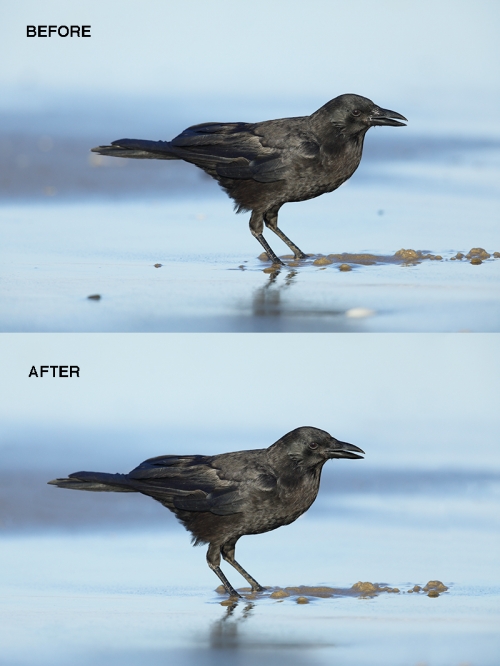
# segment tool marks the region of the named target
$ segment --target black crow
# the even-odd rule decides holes
[[[310,199],[334,190],[351,177],[361,161],[364,137],[371,126],[404,126],[406,119],[399,113],[381,108],[367,98],[353,94],[343,94],[331,100],[310,116],[287,118],[256,123],[206,123],[189,127],[171,141],[156,141],[125,139],[115,141],[109,146],[96,147],[91,150],[102,155],[128,158],[182,160],[194,164],[214,178],[234,201],[237,212],[251,211],[250,232],[259,241],[274,264],[282,264],[263,236],[264,224],[288,245],[298,260],[307,257],[278,227],[278,212],[284,203]]]
[[[291,523],[310,508],[318,493],[322,468],[327,460],[338,458],[358,459],[364,452],[356,446],[337,440],[325,431],[312,427],[300,427],[290,432],[266,449],[240,451],[212,456],[198,455],[168,455],[148,459],[128,474],[113,474],[94,472],[77,472],[64,479],[56,479],[48,483],[63,488],[91,491],[138,492],[151,497],[170,509],[191,533],[194,545],[209,544],[207,555],[208,566],[216,573],[230,597],[239,596],[220,569],[221,556],[249,582],[253,591],[264,591],[263,587],[235,561],[235,544],[241,536],[266,532]]]

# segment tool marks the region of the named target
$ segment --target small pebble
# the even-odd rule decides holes
[[[326,257],[320,257],[313,262],[313,265],[318,266],[324,266],[329,265],[333,263],[333,261]]]
[[[284,590],[279,589],[275,591],[270,594],[270,598],[276,599],[280,599],[291,596]]]
[[[300,596],[298,598],[297,596],[296,603],[299,604],[308,604],[309,602],[309,601],[306,597]]]
[[[474,265],[479,265],[483,263],[482,261],[483,260],[478,257],[473,257],[470,261],[471,264]]]
[[[478,248],[472,248],[466,256],[469,260],[470,259],[474,257],[478,257],[482,259],[488,259],[491,255],[483,248]]]
[[[419,258],[419,255],[415,250],[411,249],[402,249],[398,251],[396,251],[394,256],[397,257],[408,260],[415,260]]]
[[[101,295],[99,294],[92,294],[94,295],[89,295],[87,298],[91,300],[96,300],[96,301],[101,299]]]
[[[352,269],[350,265],[346,264],[342,264],[339,266],[339,270],[344,272],[351,271]]]
[[[427,595],[428,597],[435,598],[440,596],[438,591],[433,589],[429,591]]]
[[[158,263],[154,264],[155,269],[156,268],[158,268],[162,267],[162,264],[161,263]]]
[[[353,585],[351,589],[358,592],[365,593],[363,594],[370,593],[376,593],[379,587],[370,582],[365,582],[359,581]]]
[[[426,592],[433,589],[438,591],[439,592],[443,592],[449,589],[448,588],[448,587],[444,585],[441,581],[437,580],[430,580],[423,589]]]

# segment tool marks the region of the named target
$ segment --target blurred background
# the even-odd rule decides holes
[[[45,486],[45,481],[79,470],[127,472],[146,458],[169,453],[210,454],[252,448],[266,448],[291,429],[308,424],[328,431],[341,440],[351,442],[366,450],[366,460],[333,462],[325,467],[322,493],[315,508],[328,505],[329,493],[371,497],[374,505],[347,509],[363,520],[407,519],[390,496],[413,497],[421,504],[455,491],[465,501],[468,491],[497,492],[500,469],[497,398],[499,385],[498,338],[494,335],[368,336],[256,335],[84,336],[62,335],[4,335],[2,357],[1,411],[2,527],[9,532],[27,529],[92,529],[119,521],[125,529],[141,522],[148,511],[155,512],[154,523],[168,521],[172,515],[154,502],[137,496],[70,492]],[[79,379],[28,378],[32,364],[79,364],[82,373]],[[466,520],[466,515],[451,516],[437,501],[429,520],[450,527],[450,520]],[[382,497],[389,502],[382,508],[377,505]]]
[[[231,3],[227,0],[169,2],[125,0],[121,3],[75,2],[26,0],[8,9],[8,18],[0,28],[0,54],[4,63],[0,77],[3,92],[0,104],[2,199],[84,196],[156,194],[184,194],[182,186],[189,187],[190,196],[208,195],[218,190],[200,171],[182,164],[170,169],[143,161],[107,160],[88,154],[89,148],[123,136],[167,140],[192,124],[212,120],[253,122],[270,118],[309,114],[340,93],[357,92],[410,118],[407,131],[369,133],[364,162],[397,161],[408,171],[413,163],[447,166],[444,180],[453,188],[453,165],[465,160],[469,166],[480,160],[485,182],[491,175],[493,151],[497,168],[500,133],[495,113],[499,100],[496,68],[500,56],[497,35],[500,7],[495,1],[423,1],[416,5],[391,0],[342,2],[322,0],[282,2],[278,0]],[[91,38],[27,38],[26,25],[91,25]],[[423,166],[417,175],[430,182]]]

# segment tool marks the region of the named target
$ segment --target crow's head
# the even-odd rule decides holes
[[[378,106],[368,98],[353,94],[345,94],[337,97],[327,103],[312,116],[319,114],[322,119],[326,119],[343,134],[352,136],[365,133],[371,126],[405,126],[405,123],[400,121],[408,121],[405,117],[398,113]]]
[[[325,462],[329,459],[338,458],[343,458],[358,459],[363,457],[357,453],[365,453],[359,448],[351,444],[339,441],[333,437],[326,431],[312,427],[299,427],[282,437],[273,447],[277,447],[285,451],[290,458],[304,467],[314,467]]]

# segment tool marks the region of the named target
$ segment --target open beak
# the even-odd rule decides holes
[[[406,126],[404,122],[399,122],[399,120],[408,122],[406,118],[400,114],[396,112],[389,110],[376,107],[372,112],[370,119],[370,126]]]
[[[365,454],[363,450],[356,446],[345,442],[341,442],[337,440],[333,440],[330,449],[328,450],[329,458],[339,458],[358,459],[362,459],[362,455],[357,455],[357,453]]]

